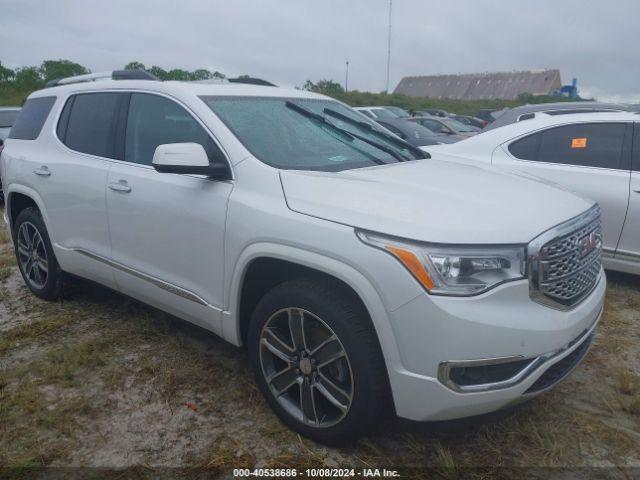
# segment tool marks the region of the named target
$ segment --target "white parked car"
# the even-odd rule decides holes
[[[440,146],[437,151],[438,158],[460,159],[464,162],[480,163],[504,170],[523,172],[563,187],[580,195],[597,201],[602,209],[604,252],[604,264],[606,268],[640,275],[640,117],[637,113],[621,112],[581,113],[563,112],[552,115],[539,112],[532,113],[530,118],[486,132],[458,144]]]
[[[427,154],[380,129],[343,104],[311,92],[239,84],[219,85],[102,78],[94,74],[33,93],[25,104],[0,157],[7,202],[4,219],[11,232],[22,277],[34,295],[51,300],[59,296],[67,273],[93,280],[194,323],[248,349],[259,387],[270,405],[289,427],[321,442],[345,442],[358,437],[388,412],[413,420],[442,420],[482,414],[528,399],[554,386],[574,369],[588,351],[602,311],[606,280],[601,267],[600,216],[598,205],[539,182],[462,165],[425,159]]]

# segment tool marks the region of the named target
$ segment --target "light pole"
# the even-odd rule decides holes
[[[346,61],[346,66],[345,85],[345,92],[348,92],[348,88],[349,70],[349,61]]]
[[[388,33],[388,52],[387,61],[386,84],[386,91],[387,95],[389,93],[390,79],[390,71],[391,51],[391,47],[392,17],[392,0],[389,0],[389,10]]]

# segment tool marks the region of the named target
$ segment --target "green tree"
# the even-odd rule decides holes
[[[43,80],[37,67],[22,67],[15,70],[15,78],[14,80],[15,84],[21,88],[35,89],[42,85]]]
[[[61,60],[45,60],[40,67],[39,71],[40,75],[44,80],[46,82],[51,80],[85,74],[90,72],[87,68],[77,63],[67,60],[59,59]]]
[[[8,82],[14,79],[15,75],[15,72],[11,69],[2,66],[2,64],[0,61],[0,83]]]
[[[338,83],[332,80],[324,79],[314,83],[308,79],[302,87],[305,91],[306,90],[331,96],[339,95],[344,93],[344,88]]]
[[[136,61],[132,61],[134,62],[130,62],[123,68],[126,70],[146,70],[146,68],[144,64],[140,62]]]
[[[151,73],[159,79],[162,80],[167,80],[168,76],[167,71],[160,67],[155,65],[151,67],[150,66],[149,72]]]
[[[190,79],[193,80],[208,80],[214,78],[213,74],[209,71],[205,69],[198,69],[190,73]]]
[[[190,80],[190,72],[187,71],[182,69],[173,69],[168,72],[167,73],[167,80],[173,80],[186,81]]]

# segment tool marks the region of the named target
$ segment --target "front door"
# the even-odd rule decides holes
[[[223,280],[224,232],[228,198],[232,189],[232,183],[212,180],[199,176],[158,173],[151,165],[156,147],[161,144],[191,142],[202,144],[212,160],[220,161],[223,153],[202,126],[185,108],[169,98],[154,94],[132,93],[126,123],[123,162],[118,162],[111,167],[107,184],[107,201],[112,248],[118,288],[123,292],[216,332],[220,333],[223,298]]]

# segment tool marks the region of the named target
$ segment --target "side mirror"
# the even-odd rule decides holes
[[[200,144],[194,143],[175,143],[173,144],[164,144],[157,147],[154,154],[152,164],[156,171],[163,173],[205,175],[217,179],[229,179],[229,172],[227,166],[223,164],[211,164],[205,150]]]

